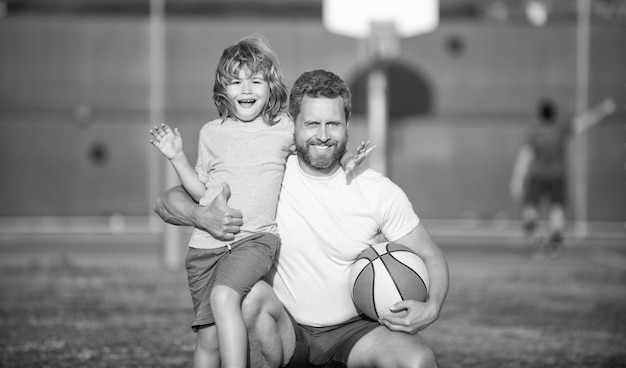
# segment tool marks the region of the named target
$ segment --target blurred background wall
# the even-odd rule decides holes
[[[163,159],[149,144],[151,74],[149,0],[3,0],[0,9],[0,227],[38,230],[49,225],[68,229],[90,219],[104,228],[154,230],[150,216],[153,197],[165,188]],[[529,1],[497,0],[440,0],[441,24],[433,33],[401,40],[401,56],[385,65],[389,81],[390,131],[389,174],[407,193],[423,219],[467,223],[499,222],[504,227],[518,219],[518,209],[507,192],[514,157],[535,117],[536,102],[546,97],[555,100],[562,118],[569,119],[576,113],[577,21],[576,1],[542,0],[549,14],[545,23],[533,24],[526,11]],[[302,71],[319,68],[332,70],[347,80],[354,92],[355,115],[351,123],[351,147],[367,137],[365,80],[370,67],[365,42],[328,33],[321,24],[322,0],[271,0],[260,2],[239,0],[165,1],[164,40],[164,120],[182,131],[188,158],[195,160],[197,134],[203,123],[218,116],[211,99],[215,67],[223,49],[248,34],[259,33],[267,37],[280,58],[284,76],[289,86]],[[617,102],[617,112],[588,134],[587,219],[623,232],[626,216],[624,110],[626,91],[626,14],[623,1],[591,0],[588,105],[592,106],[609,96]]]

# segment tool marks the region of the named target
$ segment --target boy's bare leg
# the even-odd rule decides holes
[[[211,302],[212,310],[217,326],[217,334],[219,345],[219,350],[223,368],[245,368],[247,365],[247,337],[246,326],[243,319],[240,308],[241,300],[241,295],[236,291],[224,285],[215,285],[211,293]]]
[[[538,231],[539,209],[536,205],[526,204],[522,211],[522,218],[524,237],[524,246],[529,253],[535,255],[540,251],[541,245],[543,241]]]
[[[214,324],[213,326],[202,328],[197,332],[197,338],[196,347],[194,351],[192,367],[195,368],[216,367],[220,367],[220,361],[216,327]]]
[[[550,208],[549,220],[550,230],[550,238],[547,247],[548,255],[552,258],[557,258],[560,254],[562,250],[564,233],[565,221],[565,215],[563,206],[559,204],[552,204]]]

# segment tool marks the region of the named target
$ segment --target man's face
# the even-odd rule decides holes
[[[343,101],[341,97],[333,98],[318,98],[303,96],[300,113],[295,120],[295,141],[300,165],[306,173],[316,176],[325,176],[333,173],[339,168],[341,159],[344,154],[348,137],[347,131],[348,125],[346,121],[343,106]]]

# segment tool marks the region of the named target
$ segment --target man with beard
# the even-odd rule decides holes
[[[290,95],[289,111],[294,121],[297,154],[288,159],[277,211],[277,221],[283,245],[276,264],[266,283],[262,281],[256,284],[244,300],[242,307],[249,334],[251,367],[436,367],[433,352],[418,332],[438,319],[448,288],[448,272],[445,258],[420,221],[404,192],[387,178],[371,169],[361,170],[347,178],[339,163],[348,141],[348,124],[351,112],[351,94],[344,81],[334,74],[321,69],[302,74],[295,82]],[[395,304],[389,314],[374,322],[359,314],[350,297],[348,275],[352,263],[362,251],[380,241],[381,237],[386,241],[404,244],[414,250],[425,262],[430,278],[429,299],[425,302],[408,300]],[[191,225],[215,230],[215,237],[236,231],[241,222],[236,212],[226,206],[227,194],[218,199],[202,210],[179,190],[168,193],[157,202],[156,209],[163,219],[171,223]]]

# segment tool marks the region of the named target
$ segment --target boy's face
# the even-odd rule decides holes
[[[316,176],[325,176],[331,174],[339,168],[341,158],[345,152],[348,136],[348,123],[346,122],[342,98],[318,98],[303,96],[301,104],[301,110],[295,121],[295,141],[300,165],[306,173]]]
[[[238,76],[230,81],[226,86],[226,94],[234,103],[235,109],[234,113],[236,118],[243,122],[248,122],[252,121],[262,114],[269,98],[269,85],[262,74],[258,73],[253,75],[247,67],[243,67],[239,72]]]

